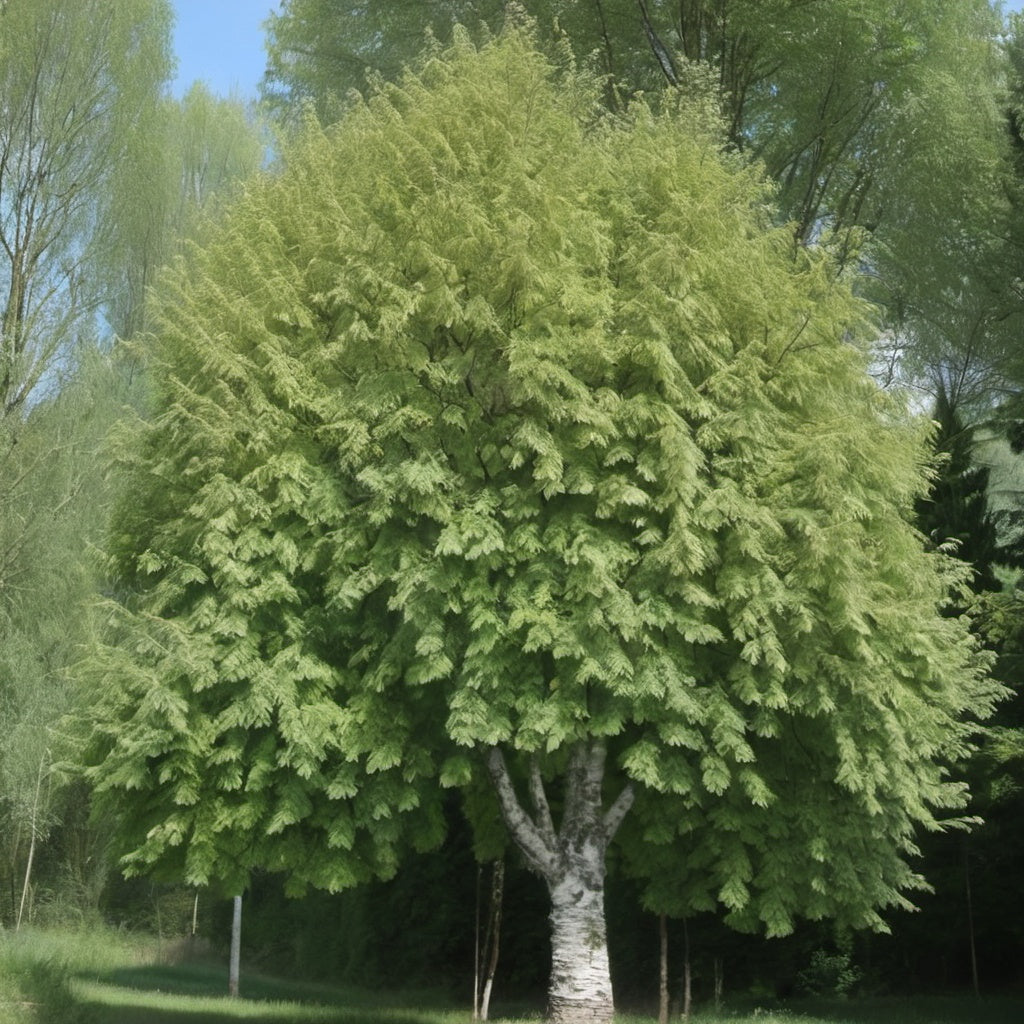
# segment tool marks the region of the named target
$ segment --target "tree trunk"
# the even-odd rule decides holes
[[[668,958],[668,947],[667,918],[665,914],[659,914],[659,1003],[658,1024],[668,1024],[669,1016]]]
[[[965,837],[963,844],[964,877],[965,883],[967,918],[970,961],[971,968],[972,986],[975,996],[980,997],[980,986],[977,957],[970,871],[968,844]]]
[[[628,783],[606,811],[602,796],[606,749],[602,740],[592,739],[575,744],[564,776],[562,819],[556,831],[545,791],[539,760],[535,755],[529,763],[529,790],[534,813],[529,813],[520,802],[501,750],[492,747],[487,756],[487,765],[508,831],[533,870],[545,880],[551,899],[552,965],[549,989],[548,1017],[552,1024],[609,1024],[614,1011],[606,937],[603,895],[607,847],[633,802],[633,785]]]
[[[481,911],[481,892],[482,866],[478,864],[477,871],[475,906],[474,947],[474,978],[472,1019],[475,1021],[479,1019],[480,1011],[480,998],[481,952],[480,933]]]
[[[229,972],[229,996],[236,999],[239,995],[240,955],[240,947],[242,904],[242,897],[238,895],[233,898],[233,909]]]
[[[604,865],[602,856],[599,882],[591,871],[567,874],[553,887],[549,885],[552,902],[550,918],[552,933],[552,967],[549,987],[548,1018],[558,1024],[587,1024],[610,1021],[614,1010],[606,936],[603,894]]]
[[[33,864],[36,841],[35,825],[33,821],[33,826],[32,830],[21,897],[15,928],[15,932],[19,931],[21,926],[31,882],[31,873]]]
[[[683,1002],[682,1011],[682,1017],[685,1022],[690,1020],[692,1001],[692,979],[689,934],[687,920],[683,918],[684,946]]]
[[[487,963],[482,993],[480,1000],[480,1019],[486,1022],[489,1018],[489,1007],[500,951],[500,941],[504,886],[504,859],[494,861],[493,867],[489,916],[485,946]]]
[[[31,878],[38,828],[38,815],[43,771],[47,754],[44,755],[40,760],[32,808],[30,826],[31,834],[24,881],[15,929],[16,933],[20,930],[28,894],[30,890]]]

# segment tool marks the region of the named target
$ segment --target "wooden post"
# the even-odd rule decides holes
[[[236,999],[239,995],[240,951],[241,920],[242,910],[242,899],[241,895],[234,896],[231,938],[229,974],[229,996]]]

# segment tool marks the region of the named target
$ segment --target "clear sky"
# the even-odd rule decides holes
[[[223,95],[236,91],[244,99],[254,99],[265,67],[262,24],[270,12],[278,9],[278,0],[173,0],[176,16],[174,44],[178,62],[178,74],[172,88],[175,95],[180,97],[196,79],[204,80],[213,92]],[[1024,6],[1024,0],[1004,0],[1004,11],[1020,11]]]
[[[234,90],[243,99],[254,99],[265,67],[262,24],[269,14],[278,9],[277,0],[173,0],[176,18],[174,47],[178,62],[177,77],[172,85],[173,94],[180,97],[195,80],[203,80],[214,93],[226,96]]]

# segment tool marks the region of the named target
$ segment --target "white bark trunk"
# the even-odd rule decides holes
[[[46,755],[40,760],[31,815],[31,836],[23,887],[16,923],[15,932],[20,930],[27,899],[30,889],[32,870],[38,830],[38,814],[40,802],[41,787]]]
[[[603,1024],[612,1019],[614,1008],[606,936],[603,894],[603,854],[600,866],[601,881],[596,881],[591,871],[579,875],[569,874],[551,889],[552,965],[549,989],[548,1018],[558,1024]]]
[[[495,861],[492,870],[491,894],[486,946],[487,954],[487,964],[479,1011],[480,1019],[484,1021],[489,1020],[489,1006],[499,957],[504,887],[504,859]]]
[[[562,819],[556,831],[537,759],[531,761],[528,784],[534,814],[528,813],[520,802],[501,751],[492,747],[486,760],[506,826],[531,868],[545,879],[551,897],[552,961],[548,1015],[553,1024],[609,1024],[614,1011],[606,937],[603,898],[606,849],[633,802],[633,786],[628,783],[608,809],[604,810],[602,794],[606,749],[601,739],[577,743],[571,755],[564,782]]]

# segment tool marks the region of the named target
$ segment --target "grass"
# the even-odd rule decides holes
[[[299,982],[243,971],[243,999],[227,999],[225,966],[182,959],[180,951],[150,938],[104,930],[79,931],[31,932],[20,935],[0,934],[0,1024],[321,1024],[469,1024],[470,1013],[431,992],[384,993]],[[738,1002],[719,1011],[700,1009],[693,1017],[694,1024],[1018,1024],[1024,1020],[1024,998],[977,999],[962,997],[923,997],[917,998],[853,999],[846,1001],[804,1000],[785,1005],[769,1006]],[[615,1024],[652,1024],[651,1016],[620,1014]],[[539,1022],[538,1014],[515,1017],[518,1022]]]

